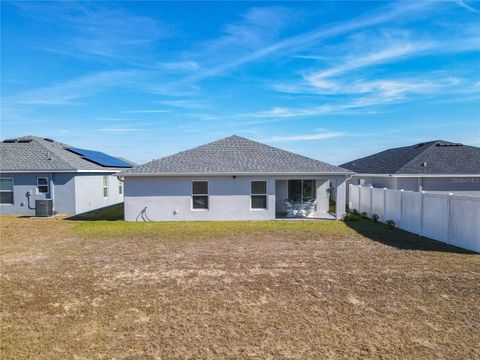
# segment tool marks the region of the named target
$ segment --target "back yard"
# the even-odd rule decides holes
[[[124,359],[203,358],[346,358],[471,359],[480,357],[480,256],[364,220],[348,224],[334,221],[187,223],[129,223],[110,221],[69,221],[57,217],[52,219],[1,217],[1,359]]]

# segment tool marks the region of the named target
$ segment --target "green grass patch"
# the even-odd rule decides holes
[[[68,218],[68,220],[75,220],[96,221],[118,221],[124,219],[124,203],[120,203],[91,211],[84,213]]]
[[[187,236],[206,237],[239,234],[257,233],[259,232],[281,234],[287,233],[292,234],[296,233],[307,234],[324,234],[328,235],[339,234],[348,234],[353,232],[345,223],[336,221],[276,221],[229,221],[207,222],[128,222],[121,221],[117,222],[100,221],[90,222],[81,222],[75,226],[74,231],[77,235],[92,237],[129,237],[134,236],[138,237],[163,235],[171,237],[183,237]]]

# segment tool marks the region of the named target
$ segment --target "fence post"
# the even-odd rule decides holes
[[[358,209],[357,209],[360,214],[361,211],[361,191],[362,185],[358,185]]]
[[[387,196],[386,198],[387,192],[387,188],[383,188],[384,192],[383,190],[383,222],[386,223],[387,219],[386,220],[387,208]]]
[[[420,234],[418,235],[422,236],[424,236],[423,235],[424,211],[423,212],[424,206],[424,197],[425,191],[421,191],[420,194]]]
[[[403,224],[403,205],[404,189],[401,189],[400,204],[400,223],[398,227],[402,226]]]
[[[451,219],[450,215],[451,209],[451,195],[452,197],[453,193],[448,193],[446,209],[446,213],[447,219],[446,224],[447,232],[446,237],[446,241],[449,245],[451,242]]]
[[[370,197],[369,210],[369,214],[367,214],[371,217],[373,214],[372,207],[373,209],[373,185],[371,185],[370,188]]]

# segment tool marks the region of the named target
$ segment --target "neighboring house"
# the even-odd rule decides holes
[[[345,168],[358,173],[348,182],[353,184],[392,189],[400,189],[412,191],[423,191],[439,193],[452,193],[460,195],[469,195],[480,196],[480,148],[439,140],[416,144],[411,146],[390,149],[340,165]]]
[[[135,164],[108,155],[100,152],[75,148],[50,139],[30,136],[13,139],[8,139],[0,142],[0,214],[10,214],[35,215],[35,200],[53,199],[53,209],[55,213],[74,215],[121,202],[123,201],[123,183],[121,179],[112,175],[123,169],[131,167]]]
[[[341,218],[345,211],[346,181],[352,172],[336,166],[269,146],[237,136],[232,136],[123,171],[117,176],[123,176],[125,181],[125,221],[219,220],[260,220],[275,219],[276,215],[286,212],[284,202],[287,198],[298,201],[317,199],[316,210],[318,216],[326,215],[329,207],[329,194],[330,182],[337,187],[336,203],[337,207],[336,218]]]

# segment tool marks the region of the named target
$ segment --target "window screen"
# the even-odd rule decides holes
[[[49,178],[44,177],[40,177],[38,178],[37,179],[37,192],[40,193],[47,193],[49,192],[48,179]]]
[[[13,179],[8,179],[2,178],[4,179],[0,179],[0,204],[13,204]]]
[[[265,181],[252,181],[251,184],[251,208],[254,209],[267,209],[267,182]]]
[[[192,209],[200,209],[209,210],[208,183],[208,181],[192,181]]]

